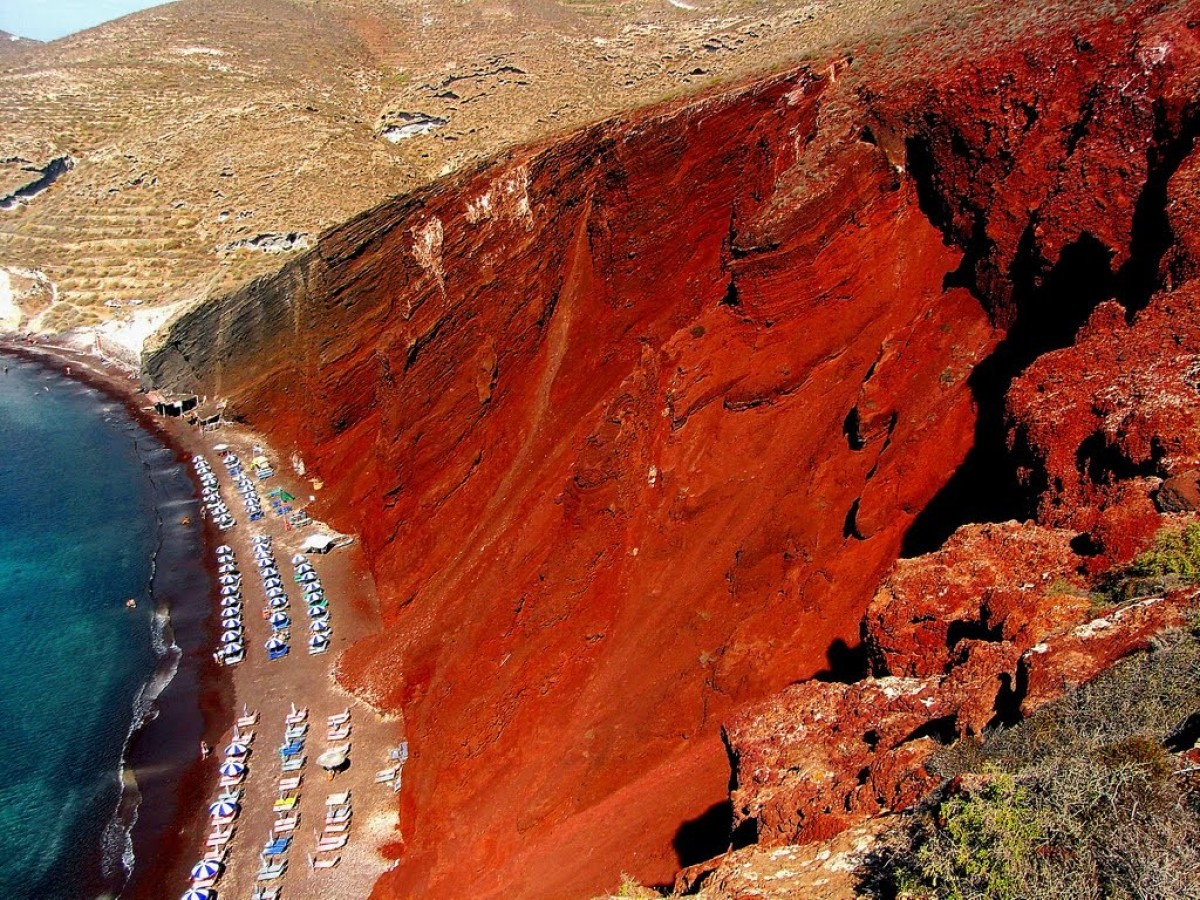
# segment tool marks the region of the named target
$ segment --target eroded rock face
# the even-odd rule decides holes
[[[609,886],[622,869],[649,882],[666,882],[691,851],[673,844],[681,827],[726,799],[728,772],[718,727],[729,719],[732,751],[747,762],[735,807],[773,842],[831,833],[872,812],[910,802],[929,784],[921,765],[948,732],[977,729],[1021,701],[1021,659],[1041,642],[1058,637],[1072,666],[1100,640],[1069,630],[1086,619],[1079,598],[1049,590],[1074,567],[1073,529],[975,528],[940,557],[898,572],[876,610],[878,682],[788,686],[830,668],[860,641],[859,620],[912,525],[970,451],[978,418],[970,375],[1003,336],[994,323],[1027,329],[1063,256],[1131,258],[1137,199],[1153,179],[1157,149],[1182,129],[1200,71],[1181,10],[1138,10],[1119,28],[1089,20],[998,49],[895,69],[801,70],[689,104],[651,111],[520,152],[376,210],[329,234],[277,276],[186,316],[147,367],[156,380],[221,394],[326,479],[321,513],[363,536],[384,605],[385,630],[345,654],[342,679],[381,707],[404,711],[413,752],[401,801],[403,862],[377,885],[376,896],[584,896]],[[896,600],[940,590],[932,613],[964,623],[925,626]],[[1137,645],[1120,622],[1103,636],[1108,656]],[[793,763],[829,775],[817,783],[791,777]],[[1071,674],[1056,663],[1036,683],[1053,686]],[[1167,57],[1144,53],[1166,32],[1173,40]],[[816,713],[837,731],[813,730]]]

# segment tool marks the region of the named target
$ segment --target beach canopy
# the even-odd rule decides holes
[[[220,818],[228,818],[233,816],[238,812],[239,808],[237,804],[229,801],[219,801],[209,806],[210,813],[213,817]]]
[[[335,769],[340,767],[346,762],[347,756],[346,748],[335,748],[323,752],[317,759],[317,764],[323,768],[328,769]]]
[[[324,553],[331,549],[336,540],[334,536],[327,534],[314,534],[305,539],[304,550],[320,553]]]
[[[328,622],[323,620],[319,620],[311,623],[310,626],[310,631],[316,634],[325,634],[330,630],[330,626]]]
[[[225,748],[225,755],[228,757],[241,757],[246,755],[249,751],[248,746],[243,743],[234,741]]]
[[[308,606],[308,614],[310,618],[320,618],[328,616],[328,611],[326,608],[319,606]]]
[[[261,545],[264,544],[270,544],[271,540],[270,536],[266,535],[256,535],[252,537],[252,543]]]
[[[236,575],[230,574],[225,574],[220,576],[219,581],[224,586],[233,586],[237,585],[240,579]]]
[[[220,872],[221,864],[219,860],[209,858],[203,860],[195,865],[191,870],[191,877],[195,880],[201,880],[213,878]]]
[[[317,650],[328,646],[329,642],[329,638],[323,634],[315,634],[310,639],[310,646]]]
[[[296,566],[307,563],[307,560],[305,556],[301,554],[295,554],[291,559],[291,563]]]
[[[231,546],[222,544],[216,548],[216,552],[220,554],[228,554],[233,552]]]
[[[318,577],[315,571],[310,570],[301,573],[299,576],[300,580],[307,583],[311,583],[317,581]]]
[[[219,771],[222,776],[229,777],[237,777],[242,775],[246,770],[246,766],[239,762],[233,761],[229,761],[224,763],[219,767]],[[202,877],[212,877],[211,874]],[[199,877],[194,874],[193,877]]]
[[[194,888],[188,890],[182,895],[181,900],[211,900],[215,896],[208,888]]]
[[[286,642],[278,638],[274,637],[266,641],[265,648],[270,651],[285,649],[287,646]]]
[[[269,622],[272,626],[278,628],[285,628],[290,626],[290,619],[284,612],[276,612],[270,616]]]
[[[307,594],[318,593],[322,591],[322,587],[319,578],[312,581],[307,582],[302,585],[303,592]]]
[[[223,633],[222,638],[222,642],[226,644],[231,644],[240,642],[242,638],[241,633],[231,630],[230,630]]]

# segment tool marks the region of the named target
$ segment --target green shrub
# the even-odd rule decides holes
[[[1152,579],[1164,582],[1174,581],[1180,584],[1200,584],[1200,523],[1193,523],[1181,529],[1169,528],[1159,532],[1152,547],[1137,557],[1129,567],[1130,573],[1136,577]]]

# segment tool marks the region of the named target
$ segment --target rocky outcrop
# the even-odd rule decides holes
[[[1039,353],[1071,343],[1076,325],[1145,265],[1137,222],[1180,151],[1200,69],[1181,9],[1136,7],[1120,28],[1081,14],[1030,41],[980,31],[976,53],[913,54],[907,73],[880,59],[803,69],[611,122],[497,160],[381,207],[330,233],[276,276],[185,315],[146,366],[154,381],[221,394],[324,477],[323,515],[362,535],[380,590],[385,628],[341,659],[342,680],[381,707],[404,710],[413,754],[401,797],[402,859],[377,887],[376,896],[580,896],[610,886],[620,870],[659,883],[728,842],[728,768],[718,732],[724,720],[739,767],[735,811],[773,841],[830,833],[877,810],[910,802],[929,782],[921,764],[948,734],[977,729],[1020,704],[1022,661],[1045,641],[1042,697],[1081,659],[1118,655],[1180,610],[1173,599],[1076,635],[1090,614],[1070,592],[1079,551],[1074,530],[979,526],[934,558],[897,570],[872,612],[878,680],[855,685],[799,680],[853,675],[863,613],[910,536],[936,510],[940,528],[971,518],[972,506],[933,503],[989,427],[1002,427],[1001,389]],[[1113,263],[1069,299],[1059,291],[1099,259]],[[933,624],[907,615],[905,596],[931,602]]]

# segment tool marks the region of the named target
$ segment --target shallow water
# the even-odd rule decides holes
[[[143,688],[156,671],[163,651],[148,587],[158,534],[152,490],[137,445],[153,440],[134,424],[120,406],[94,390],[22,360],[0,357],[8,372],[0,376],[0,688],[0,896],[12,900],[81,897],[96,890],[106,856],[110,874],[126,849],[124,831],[112,826],[121,793],[121,759]],[[128,596],[137,599],[137,609],[125,608]]]

